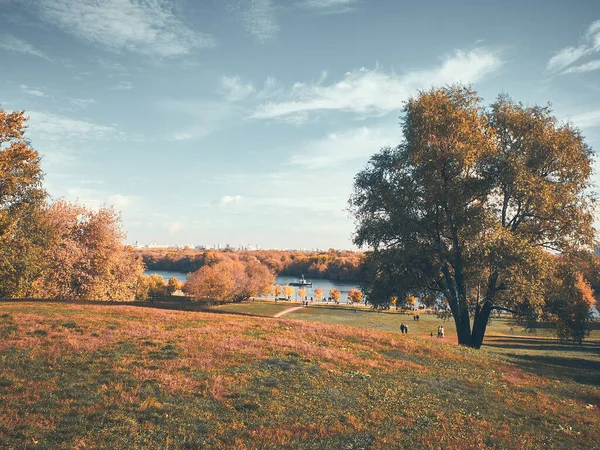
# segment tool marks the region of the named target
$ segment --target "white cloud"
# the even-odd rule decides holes
[[[393,146],[399,142],[399,132],[395,130],[388,130],[381,128],[374,128],[363,127],[336,133],[332,133],[321,139],[308,142],[299,149],[290,159],[290,164],[315,169],[330,167],[337,167],[344,162],[363,159],[365,163],[369,156],[373,154],[386,145]]]
[[[241,195],[237,195],[231,196],[227,195],[222,197],[219,201],[219,205],[222,206],[226,206],[239,204],[242,200],[242,196]]]
[[[77,109],[83,109],[87,108],[90,104],[94,104],[97,102],[93,99],[89,98],[71,98],[70,101],[74,108]]]
[[[582,128],[590,128],[600,126],[600,110],[594,110],[583,113],[577,114],[572,116],[570,121],[576,126]]]
[[[578,60],[585,55],[589,53],[589,49],[583,45],[579,47],[567,47],[561,50],[551,57],[547,65],[547,69],[553,72],[557,72],[572,64]]]
[[[167,229],[170,234],[176,234],[182,230],[184,226],[184,224],[178,221],[175,221],[167,223]]]
[[[0,48],[8,51],[20,53],[35,56],[50,61],[50,58],[45,55],[44,53],[27,42],[10,35],[5,35],[0,38]]]
[[[301,3],[307,7],[318,8],[329,8],[339,6],[346,6],[357,3],[358,0],[305,0]]]
[[[116,90],[129,90],[133,88],[133,83],[129,81],[121,81],[109,89]]]
[[[279,27],[275,14],[275,8],[273,4],[273,0],[243,0],[232,8],[237,12],[244,30],[255,37],[259,42],[264,42],[270,39],[278,33]]]
[[[221,90],[229,101],[233,101],[233,102],[242,100],[246,98],[253,93],[255,89],[251,83],[244,84],[238,76],[230,77],[222,76],[220,80]]]
[[[586,56],[600,51],[600,20],[597,20],[589,26],[583,39],[584,43],[576,47],[572,46],[565,47],[553,55],[547,63],[547,70],[554,73],[562,72],[564,74],[568,73],[587,72],[592,70],[596,70],[597,67],[590,63],[577,66],[563,71],[563,70]],[[595,68],[590,69],[591,66]]]
[[[600,69],[600,60],[595,60],[579,65],[568,68],[564,73],[583,73],[598,70]]]
[[[160,0],[41,0],[39,6],[43,19],[60,27],[70,34],[117,52],[128,51],[153,56],[165,57],[190,54],[195,48],[204,48],[214,46],[214,41],[209,35],[192,30],[174,15],[171,1]]]
[[[399,109],[402,103],[417,89],[430,85],[443,85],[458,82],[471,83],[498,69],[503,63],[495,52],[479,48],[468,52],[458,51],[445,59],[441,65],[431,70],[417,70],[400,75],[362,68],[347,73],[341,81],[326,85],[321,82],[309,84],[295,83],[287,95],[287,99],[277,102],[271,102],[261,105],[250,118],[259,119],[286,118],[319,111],[340,111],[356,113],[366,116],[380,116]]]
[[[40,97],[47,97],[47,95],[43,92],[37,89],[31,88],[26,85],[20,85],[20,87],[21,91],[29,95]]]
[[[76,201],[92,209],[98,209],[103,206],[110,206],[114,207],[116,211],[120,211],[140,200],[140,198],[136,196],[131,196],[120,194],[112,194],[101,190],[95,189],[76,187],[72,187],[67,189],[65,198],[70,201]]]
[[[46,140],[57,141],[65,139],[82,140],[98,140],[121,139],[126,135],[113,126],[102,125],[83,120],[74,119],[64,116],[46,112],[29,111],[30,118],[29,125],[29,130],[33,136],[38,136]]]
[[[177,122],[179,129],[173,130],[174,126],[169,126],[169,134],[168,139],[178,141],[198,139],[208,136],[222,127],[227,120],[231,118],[235,111],[234,105],[230,103],[224,102],[185,100],[163,100],[156,106],[161,110],[167,112],[170,116],[177,118]]]
[[[311,9],[317,11],[322,14],[331,14],[351,12],[356,10],[355,5],[359,4],[359,0],[303,0],[298,4],[302,7]]]

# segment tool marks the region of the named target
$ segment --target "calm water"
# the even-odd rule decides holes
[[[313,287],[306,287],[307,295],[309,299],[313,294],[314,289],[320,287],[323,291],[323,296],[328,297],[329,290],[334,288],[339,290],[341,294],[340,302],[346,302],[348,299],[348,293],[351,289],[358,288],[357,283],[345,282],[339,282],[322,279],[313,279]],[[162,276],[166,280],[173,277],[183,282],[187,281],[187,274],[180,272],[163,271],[155,270],[149,270],[145,272],[148,275],[157,274]],[[275,282],[283,286],[289,283],[298,281],[298,277],[286,276],[277,276]],[[299,287],[295,287],[296,291]]]

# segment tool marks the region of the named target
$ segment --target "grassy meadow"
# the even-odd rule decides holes
[[[0,302],[0,449],[99,448],[160,449],[199,448],[333,448],[337,449],[440,448],[599,448],[600,412],[600,343],[594,338],[580,349],[562,345],[542,336],[524,338],[510,333],[507,324],[497,323],[484,349],[477,351],[452,345],[451,335],[443,341],[424,335],[434,323],[433,317],[421,318],[422,333],[412,320],[408,337],[397,333],[400,315],[334,310],[327,321],[324,313],[307,308],[278,319],[223,313],[179,311],[119,305],[83,305],[46,302]],[[388,331],[354,325],[343,313],[386,324]],[[253,303],[263,316],[277,313],[282,308]]]

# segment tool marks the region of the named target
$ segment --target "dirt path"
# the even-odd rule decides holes
[[[286,314],[299,310],[303,308],[304,307],[301,306],[297,307],[293,307],[280,312],[274,315],[273,317],[280,317]]]

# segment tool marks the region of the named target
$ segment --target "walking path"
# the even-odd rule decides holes
[[[280,312],[274,315],[273,317],[280,317],[286,314],[299,310],[303,308],[304,307],[301,306],[297,307],[293,307]]]

